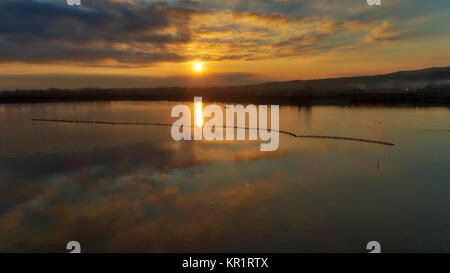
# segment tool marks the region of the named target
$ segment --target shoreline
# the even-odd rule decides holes
[[[131,96],[87,96],[60,96],[56,97],[50,96],[46,97],[34,98],[28,96],[22,97],[0,98],[0,104],[27,104],[50,103],[98,102],[129,101],[145,101],[149,102],[156,101],[163,101],[182,102],[191,101],[194,96],[202,96],[204,102],[232,103],[249,104],[273,104],[291,106],[306,106],[304,107],[319,105],[342,106],[381,106],[404,107],[402,106],[414,107],[443,106],[450,107],[450,96],[441,97],[437,97],[426,95],[420,93],[412,94],[386,93],[379,94],[349,94],[334,96],[308,98],[268,96],[260,97],[234,97],[210,96],[203,94],[188,96],[145,96],[141,97]]]

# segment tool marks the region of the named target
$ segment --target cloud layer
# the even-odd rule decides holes
[[[203,7],[199,1],[179,1],[172,5],[168,2],[156,1],[111,1],[101,0],[91,1],[85,0],[82,7],[70,7],[63,1],[13,0],[0,1],[0,62],[49,63],[119,66],[148,66],[160,62],[183,62],[195,60],[212,61],[235,60],[255,60],[316,54],[374,43],[385,43],[394,42],[401,38],[403,31],[396,30],[392,25],[394,20],[384,19],[348,19],[338,20],[323,16],[302,16],[268,12],[264,13],[214,7]],[[282,6],[290,3],[290,1],[271,1],[270,5]]]

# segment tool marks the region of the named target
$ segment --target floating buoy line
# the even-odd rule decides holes
[[[146,122],[117,122],[105,121],[83,120],[76,120],[54,119],[41,119],[33,118],[32,121],[37,122],[69,123],[95,124],[105,125],[144,126],[158,126],[171,127],[174,125],[168,123]],[[368,139],[337,136],[315,135],[298,135],[288,131],[282,130],[272,130],[278,132],[281,134],[288,135],[296,138],[309,139],[320,139],[339,140],[359,142],[369,143],[390,146],[394,146],[395,144],[388,142]],[[233,128],[236,129],[255,130],[259,130],[258,128],[254,128],[234,126],[222,126],[222,128],[229,129]],[[190,128],[194,128],[193,124]]]

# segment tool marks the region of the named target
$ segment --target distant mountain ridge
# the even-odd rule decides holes
[[[216,87],[171,87],[110,89],[88,88],[72,90],[61,89],[4,91],[0,93],[0,103],[15,102],[71,101],[116,100],[183,100],[192,101],[194,96],[202,96],[204,100],[228,102],[228,101],[258,103],[256,102],[273,103],[315,103],[326,100],[332,103],[403,103],[407,102],[418,103],[450,103],[450,67],[436,67],[426,69],[407,71],[401,71],[384,75],[364,76],[310,80],[300,80],[280,82],[268,82],[259,84],[240,86]]]
[[[287,92],[295,90],[305,90],[311,92],[311,95],[328,95],[339,94],[343,92],[355,92],[359,91],[376,92],[390,92],[394,89],[408,91],[425,88],[430,85],[441,83],[450,82],[450,67],[435,67],[420,70],[402,71],[387,74],[368,76],[360,76],[337,78],[330,78],[310,80],[299,80],[279,82],[269,82],[260,84],[244,86],[250,89],[261,89],[275,91],[275,90]]]

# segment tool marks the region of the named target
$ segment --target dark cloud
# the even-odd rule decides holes
[[[181,4],[190,4],[197,5],[201,2],[198,0],[179,0],[178,2]]]
[[[19,45],[15,47],[10,47],[4,50],[0,51],[0,59],[5,62],[21,61],[31,63],[55,63],[59,62],[80,63],[94,63],[107,60],[114,60],[120,63],[133,64],[145,64],[162,61],[180,62],[185,60],[185,58],[175,53],[163,52],[144,52],[136,51],[131,49],[121,50],[114,49],[110,47],[92,48],[82,47],[60,46],[56,45],[44,46],[41,48],[33,48],[29,49],[26,45]],[[20,56],[15,55],[20,48],[22,52]]]
[[[37,75],[16,75],[0,76],[0,88],[4,90],[18,89],[72,88],[96,87],[105,88],[137,88],[167,86],[213,86],[240,85],[259,82],[263,81],[253,74],[249,73],[212,73],[199,76],[170,76],[166,77],[148,76],[114,75],[89,75],[75,74],[63,75],[59,74]]]
[[[189,42],[191,38],[189,31],[184,26],[190,19],[190,15],[201,12],[195,9],[124,3],[100,0],[90,2],[81,8],[71,7],[60,2],[43,2],[24,0],[5,0],[0,3],[0,30],[1,40],[0,61],[7,62],[19,61],[24,62],[58,62],[81,63],[111,60],[121,63],[150,63],[163,61],[178,62],[186,59],[182,56],[165,48],[172,44],[184,44]]]
[[[321,53],[346,47],[379,42],[393,42],[400,39],[400,32],[393,29],[391,20],[359,19],[352,20],[348,19],[333,20],[328,17],[297,15],[268,12],[241,11],[204,7],[205,3],[191,0],[175,2],[130,0],[126,1],[110,0],[83,1],[81,7],[69,6],[64,1],[12,0],[2,0],[0,4],[0,62],[49,63],[98,66],[133,67],[149,66],[159,62],[186,62],[200,59],[204,61],[243,60],[256,60]],[[261,5],[268,7],[290,5],[292,1],[262,1]],[[318,10],[324,7],[317,4]],[[342,32],[347,36],[342,39]]]

